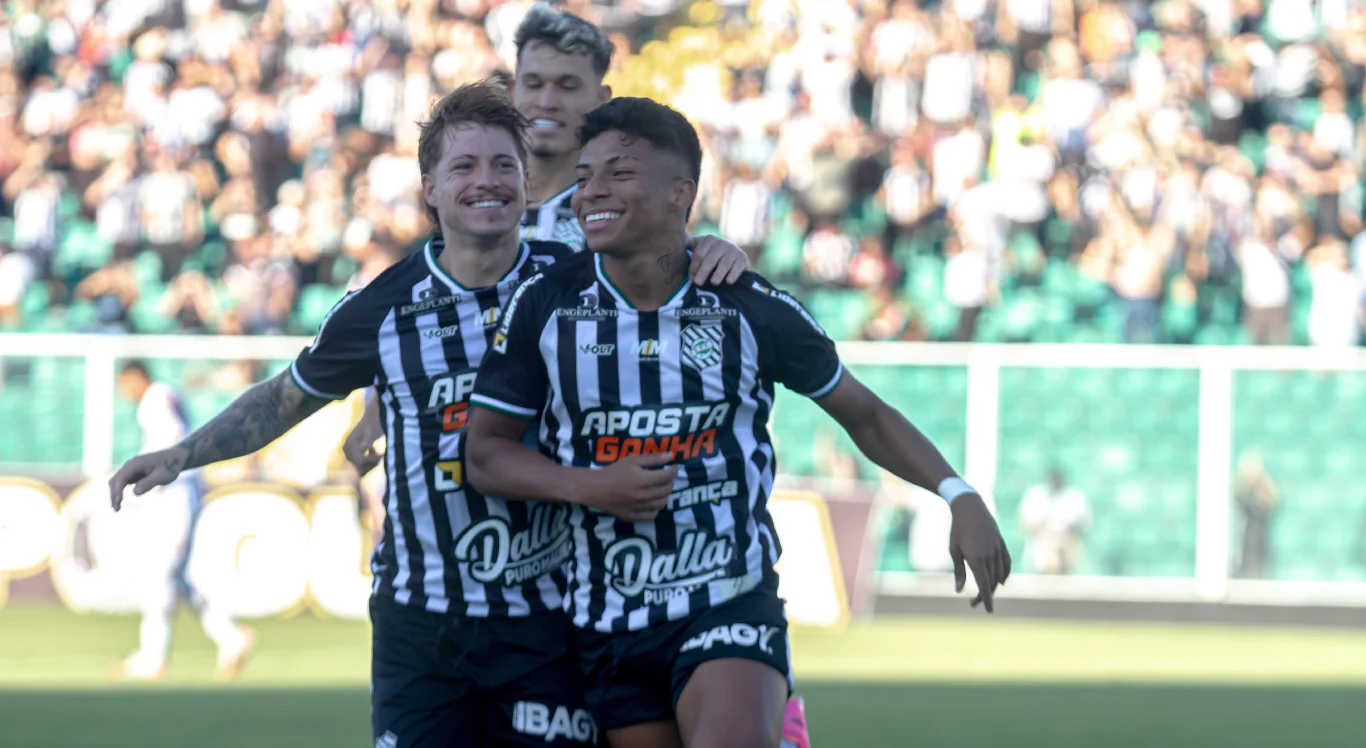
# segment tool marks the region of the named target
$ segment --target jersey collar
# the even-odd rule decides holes
[[[619,308],[634,310],[637,309],[613,282],[605,271],[602,254],[595,254],[593,258],[597,277],[600,283],[616,301]],[[678,288],[660,308],[662,310],[678,305],[686,295],[692,284],[687,274]],[[691,258],[690,250],[687,255]]]
[[[437,258],[445,247],[444,240],[438,235],[429,240],[424,248],[423,253],[431,274],[447,286],[453,294],[467,293],[476,290],[463,286],[440,265]],[[513,265],[494,285],[500,284],[519,270],[527,261],[530,256],[530,247],[524,240],[520,245],[518,258]]]

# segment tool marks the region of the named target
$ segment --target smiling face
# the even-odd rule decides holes
[[[695,196],[696,183],[685,176],[685,169],[679,159],[642,138],[628,136],[617,130],[607,130],[585,144],[577,169],[577,189],[570,201],[585,233],[590,250],[612,254],[629,253],[634,249],[647,246],[651,237],[664,233],[685,231],[687,211]]]
[[[603,85],[595,70],[592,57],[587,54],[561,52],[545,42],[530,42],[520,53],[512,91],[514,102],[519,111],[532,122],[528,137],[531,152],[538,157],[551,158],[578,151],[577,133],[588,113],[611,98],[610,88]]]
[[[526,174],[512,134],[502,127],[462,123],[445,128],[441,157],[430,171],[422,176],[424,202],[435,210],[442,232],[483,241],[496,240],[516,231],[526,202]]]

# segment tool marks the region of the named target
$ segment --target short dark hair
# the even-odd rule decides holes
[[[506,89],[495,82],[487,80],[463,85],[450,92],[434,105],[426,121],[419,123],[421,130],[418,149],[420,174],[430,174],[442,159],[445,133],[449,127],[464,124],[503,128],[512,136],[519,159],[525,164],[527,159],[526,131],[530,123],[516,108]],[[433,223],[437,222],[436,210],[428,204],[426,211]]]
[[[137,373],[149,380],[151,379],[149,371],[145,363],[141,360],[133,359],[125,362],[120,369],[120,375],[132,372]]]
[[[695,183],[700,183],[702,153],[698,134],[687,118],[675,109],[647,98],[631,97],[620,97],[611,100],[595,109],[586,116],[585,123],[579,130],[578,135],[581,145],[585,145],[591,140],[608,131],[618,131],[629,137],[642,139],[682,160],[686,168],[686,174]],[[690,219],[692,204],[684,212],[685,220]]]
[[[610,67],[614,49],[611,42],[603,31],[588,21],[567,11],[557,9],[544,2],[537,2],[525,15],[514,36],[514,43],[519,64],[524,47],[535,42],[543,43],[563,54],[584,54],[590,57],[595,71],[600,77],[605,76]]]
[[[687,167],[687,175],[695,182],[700,181],[702,150],[697,132],[685,116],[673,108],[646,98],[622,97],[613,99],[590,112],[578,134],[582,146],[605,132],[618,131],[630,137],[646,140],[656,147],[681,159]]]

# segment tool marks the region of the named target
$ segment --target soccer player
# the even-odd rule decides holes
[[[581,147],[576,134],[587,114],[612,98],[611,88],[603,83],[612,60],[613,48],[605,33],[589,22],[570,13],[538,3],[529,10],[513,36],[518,60],[511,91],[518,110],[532,122],[528,133],[530,186],[529,203],[521,222],[523,238],[559,241],[581,250],[585,244],[584,233],[570,205],[575,188],[575,171]]]
[[[134,458],[111,478],[111,500],[117,509],[128,484],[138,494],[171,481],[183,470],[247,454],[266,446],[322,406],[365,386],[378,388],[385,439],[386,504],[383,538],[372,559],[372,715],[375,740],[382,746],[585,745],[597,740],[597,730],[582,705],[582,677],[568,647],[571,630],[562,609],[563,563],[568,550],[567,508],[557,504],[495,500],[471,490],[463,479],[463,457],[467,399],[499,316],[518,282],[571,252],[564,244],[520,241],[518,224],[526,201],[525,122],[501,88],[479,83],[458,88],[435,106],[418,145],[424,200],[439,232],[422,251],[405,258],[362,289],[345,296],[325,319],[313,344],[284,372],[248,391],[211,422],[170,449]]]
[[[123,520],[136,528],[137,571],[141,616],[138,650],[115,665],[114,677],[129,680],[157,680],[163,677],[172,638],[173,615],[182,588],[199,612],[202,628],[217,647],[217,676],[223,680],[235,680],[252,648],[254,638],[249,629],[237,625],[230,616],[192,588],[184,576],[193,525],[203,497],[197,471],[190,471],[131,504]],[[143,452],[153,452],[174,445],[189,432],[181,397],[167,384],[153,380],[143,362],[131,361],[123,365],[116,380],[119,392],[137,405],[136,418],[143,437]]]
[[[529,132],[531,189],[529,206],[522,220],[523,238],[561,241],[581,250],[585,245],[584,232],[570,202],[577,188],[576,171],[582,146],[577,134],[589,113],[612,98],[612,89],[603,82],[612,62],[613,46],[603,30],[573,14],[538,2],[529,10],[513,36],[518,60],[512,90],[516,106],[533,123]],[[792,742],[791,748],[808,748],[803,703],[796,696],[788,703],[784,737]],[[739,272],[733,269],[728,276],[719,266],[711,274],[711,282],[735,282]],[[706,266],[691,275],[698,284],[706,285]]]
[[[573,505],[568,597],[591,712],[615,748],[677,746],[776,747],[791,683],[785,618],[774,569],[781,547],[765,503],[774,480],[774,455],[767,429],[775,382],[812,398],[842,425],[865,454],[894,474],[944,496],[953,514],[950,548],[960,592],[971,567],[987,612],[993,609],[993,592],[1009,575],[1010,556],[983,499],[967,485],[921,433],[844,369],[828,336],[797,301],[750,272],[735,286],[701,289],[687,279],[686,221],[695,196],[702,157],[696,132],[681,114],[647,99],[619,98],[590,113],[585,122],[573,204],[592,250],[523,282],[508,304],[474,389],[466,466],[472,486],[501,496],[560,500]],[[522,444],[532,419],[541,440],[539,452]]]

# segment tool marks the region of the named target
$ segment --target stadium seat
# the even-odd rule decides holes
[[[315,334],[327,314],[345,293],[345,289],[322,284],[311,284],[304,287],[300,292],[295,320],[301,334]]]

